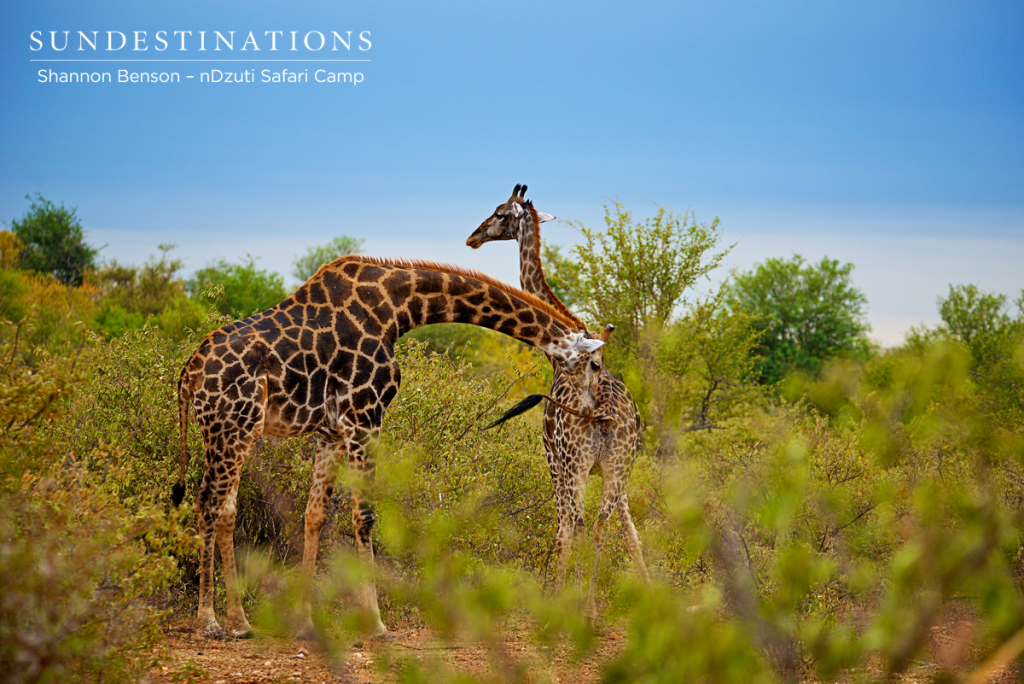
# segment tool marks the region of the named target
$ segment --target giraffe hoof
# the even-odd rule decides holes
[[[228,637],[226,633],[217,621],[214,619],[206,623],[202,630],[202,635],[208,639],[217,640],[224,640]]]
[[[305,624],[297,630],[295,637],[298,639],[305,640],[315,640],[319,636],[316,628],[311,620],[307,620]]]
[[[378,639],[384,639],[393,640],[386,627],[379,618],[376,621],[376,625],[368,631],[371,638]]]
[[[253,630],[243,613],[239,612],[234,615],[229,615],[226,621],[230,629],[229,634],[230,638],[237,639],[241,639],[252,638],[253,634]]]

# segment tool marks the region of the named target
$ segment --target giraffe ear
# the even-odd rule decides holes
[[[540,223],[543,223],[555,219],[556,217],[552,215],[545,213],[546,212],[537,211],[538,218]]]
[[[594,339],[583,337],[581,337],[576,343],[575,347],[578,349],[588,353],[593,352],[605,345],[605,341],[598,339]]]

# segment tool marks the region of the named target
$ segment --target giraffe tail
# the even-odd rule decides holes
[[[545,399],[565,411],[582,418],[593,418],[590,412],[585,413],[564,404],[545,394],[533,394],[528,396],[511,408],[497,420],[484,429],[487,430],[500,425],[510,419],[526,412],[538,404]]]
[[[512,418],[522,414],[528,411],[547,397],[543,394],[533,394],[528,396],[517,404],[508,410],[499,418],[484,429],[488,430],[500,425]]]
[[[185,368],[179,377],[178,388],[179,427],[180,437],[180,467],[179,480],[172,488],[171,498],[175,507],[179,506],[184,498],[185,491],[184,482],[187,459],[187,436],[188,414],[188,404],[191,394],[185,381]]]
[[[507,411],[496,421],[482,429],[487,430],[500,425],[510,419],[525,413],[545,399],[550,401],[563,411],[577,417],[582,418],[601,420],[607,420],[603,418],[595,416],[589,412],[584,413],[566,405],[557,399],[551,397],[546,394],[531,394]]]

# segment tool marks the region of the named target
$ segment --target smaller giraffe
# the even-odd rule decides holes
[[[562,409],[557,404],[571,402],[571,390],[563,381],[556,366],[551,398],[545,410],[543,436],[558,512],[556,589],[561,590],[564,582],[570,548],[584,532],[583,498],[589,473],[598,468],[603,480],[602,502],[594,528],[595,554],[586,608],[589,617],[596,617],[595,586],[607,520],[614,510],[618,512],[624,532],[624,542],[642,579],[649,584],[649,576],[643,556],[641,543],[630,513],[625,485],[641,445],[641,420],[634,401],[623,383],[606,370],[602,371],[598,385],[598,415],[584,419]],[[495,212],[476,229],[466,241],[474,249],[489,241],[516,240],[519,244],[521,284],[523,289],[551,305],[585,329],[584,324],[570,312],[549,287],[544,276],[540,255],[540,224],[555,217],[539,211],[525,198],[526,185],[516,185],[510,199],[496,208]],[[527,409],[526,401],[510,410],[503,419]],[[607,340],[614,326],[608,326],[600,335],[601,342]]]
[[[252,632],[241,605],[234,556],[233,534],[241,469],[259,435],[284,437],[314,434],[316,443],[313,479],[306,511],[302,570],[311,588],[318,550],[319,537],[341,462],[346,460],[355,479],[351,490],[353,526],[359,555],[370,567],[373,563],[371,531],[376,519],[368,492],[372,488],[375,471],[373,444],[379,434],[385,411],[399,390],[400,374],[393,348],[402,333],[431,323],[462,322],[495,329],[544,351],[566,381],[561,401],[587,417],[597,407],[598,378],[603,366],[603,341],[586,338],[576,327],[576,322],[534,296],[473,271],[427,261],[396,261],[348,255],[325,265],[293,294],[271,309],[210,332],[183,367],[178,380],[181,478],[171,493],[176,505],[183,499],[186,460],[186,429],[191,408],[202,433],[207,464],[194,501],[201,541],[199,620],[206,635],[222,638],[226,634],[215,618],[213,603],[214,551],[219,546],[227,591],[227,614],[231,636],[247,636]],[[362,587],[363,608],[378,633],[385,633],[372,581]],[[303,600],[304,624],[300,633],[312,632],[309,595]]]

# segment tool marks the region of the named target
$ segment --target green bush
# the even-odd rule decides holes
[[[177,277],[183,266],[181,259],[172,259],[169,254],[175,249],[175,245],[159,245],[160,255],[150,257],[142,267],[126,266],[113,261],[91,274],[89,280],[100,289],[102,300],[93,322],[94,328],[108,339],[121,336],[124,332],[143,328],[148,321],[165,336],[176,342],[186,339],[190,330],[199,329],[208,313],[199,300],[185,296],[185,282]]]
[[[244,318],[278,304],[289,295],[284,287],[283,278],[279,274],[256,268],[256,258],[248,254],[241,264],[235,264],[222,260],[196,271],[185,286],[191,297],[200,297],[206,294],[216,293],[212,302],[213,307],[221,314]]]
[[[402,503],[382,517],[382,538],[404,550],[404,541],[389,537],[389,519],[400,519],[413,538],[456,511],[470,510],[473,524],[451,535],[445,547],[471,549],[486,562],[507,562],[535,569],[541,567],[554,534],[554,511],[550,480],[538,429],[524,422],[488,432],[482,429],[518,396],[507,386],[497,386],[474,376],[466,365],[443,355],[428,354],[424,345],[411,342],[399,347],[397,357],[402,369],[402,387],[387,416],[381,444],[380,483],[382,500]]]
[[[125,310],[122,306],[106,299],[101,305],[94,318],[94,328],[108,339],[123,335],[127,331],[136,330],[146,326],[146,317],[142,314]]]
[[[173,556],[194,544],[182,531],[176,515],[169,515],[152,491],[124,498],[120,484],[126,474],[126,459],[121,451],[103,448],[69,450],[57,437],[67,421],[69,404],[85,374],[74,358],[60,358],[22,347],[21,331],[6,325],[0,329],[0,354],[9,361],[0,380],[0,582],[0,669],[11,682],[66,681],[99,682],[133,681],[152,664],[151,649],[159,636],[158,619],[168,600],[168,587],[178,570]],[[35,368],[24,362],[29,356],[37,360]]]
[[[22,479],[16,491],[0,495],[0,581],[5,589],[0,604],[0,666],[10,682],[61,681],[104,682],[135,681],[152,663],[151,650],[160,638],[160,611],[169,605],[169,584],[178,572],[174,555],[193,544],[174,517],[153,501],[124,503],[112,489],[97,482],[87,468],[75,465],[45,476],[32,474]],[[116,466],[106,474],[116,478]]]
[[[98,292],[95,287],[88,284],[78,287],[68,285],[51,276],[12,268],[0,268],[0,321],[16,324],[12,334],[21,338],[21,358],[32,364],[37,363],[42,354],[72,355],[85,344],[90,334],[90,323],[95,311]]]

